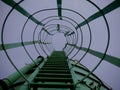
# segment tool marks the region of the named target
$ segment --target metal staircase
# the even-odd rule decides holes
[[[34,63],[29,64],[19,70],[22,71],[26,77],[26,80],[22,79],[24,78],[20,76],[18,72],[16,72],[7,77],[2,80],[0,80],[0,90],[111,90],[111,88],[106,86],[100,79],[93,74],[92,74],[85,79],[86,80],[80,81],[81,78],[86,76],[90,71],[87,68],[80,64],[76,64],[76,62],[72,60],[70,62],[69,60],[65,54],[65,52],[63,51],[55,51],[46,59],[45,59],[40,56],[36,59],[36,64]]]
[[[67,57],[66,57],[64,52],[60,51],[55,51],[48,59],[43,66],[39,71],[38,73],[30,85],[31,88],[33,88],[33,90],[38,90],[38,88],[52,88],[52,90],[58,88],[67,88],[67,90],[70,90],[68,89],[73,90],[74,88],[73,81],[69,68],[67,61]]]

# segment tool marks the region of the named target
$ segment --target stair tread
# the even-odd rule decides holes
[[[55,67],[57,68],[51,67],[43,67],[40,69],[45,70],[69,70],[69,68],[62,68],[64,67],[59,68]]]
[[[48,82],[72,82],[72,78],[64,78],[58,77],[60,78],[50,77],[35,77],[34,80],[36,82],[40,82],[38,81],[45,82],[45,81]]]
[[[69,69],[69,67],[59,67],[53,66],[51,67],[45,66],[41,68],[49,68],[47,69],[51,68],[52,70],[52,68],[61,69]]]
[[[49,61],[49,60],[45,63],[59,63],[57,62],[62,63],[68,63],[65,61]]]
[[[50,65],[44,64],[43,68],[44,67],[68,67],[68,65]]]
[[[49,76],[50,77],[71,77],[71,74],[60,74],[48,73],[40,73],[36,76],[47,77]]]
[[[71,79],[73,78],[69,78],[59,77],[35,77],[35,79],[63,79],[68,80],[66,79]]]
[[[46,61],[45,65],[48,64],[47,65],[52,64],[59,65],[63,65],[61,64],[67,65],[67,63],[48,63]]]
[[[73,88],[74,86],[74,84],[72,83],[68,84],[64,84],[52,83],[48,84],[44,83],[32,83],[31,82],[30,87],[36,87],[49,88],[62,88],[60,87],[65,88]]]
[[[40,70],[39,73],[70,73],[70,71],[68,70]]]

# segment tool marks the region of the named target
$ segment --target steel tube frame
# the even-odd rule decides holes
[[[15,81],[16,82],[19,78],[23,77],[17,72],[14,72],[14,73],[8,76],[8,77],[1,80],[0,81],[0,86],[2,89],[2,90],[6,90],[12,86],[12,83],[13,85]],[[39,57],[36,59],[36,64],[34,62],[31,63],[25,66],[18,71],[22,72],[25,76],[25,74],[35,66],[36,66],[37,63],[37,65],[38,65],[44,61],[42,57]],[[0,89],[0,90],[1,90],[1,89]]]

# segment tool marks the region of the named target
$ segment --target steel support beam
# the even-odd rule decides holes
[[[49,35],[54,35],[52,34],[47,30],[44,28],[41,29],[44,31]]]
[[[60,31],[60,26],[61,25],[57,24],[57,31]]]
[[[5,49],[10,49],[19,47],[23,46],[22,43],[22,42],[18,42],[16,43],[4,44]],[[37,41],[32,42],[34,41],[26,41],[28,42],[24,42],[23,41],[24,46],[29,45],[36,44],[34,43],[47,44],[51,44],[49,43],[48,43]],[[5,50],[1,47],[3,47],[3,44],[0,44],[0,50]]]
[[[120,0],[116,0],[114,1],[110,4],[101,10],[102,11],[103,11],[104,14],[106,14],[119,7],[120,7]],[[97,12],[86,19],[87,21],[88,23],[98,18],[103,15],[101,13],[100,11],[98,12]],[[81,23],[77,26],[76,25],[76,29],[77,29],[82,26],[86,24],[87,24],[86,21],[84,21]]]
[[[107,55],[107,53],[104,59],[106,61],[118,67],[120,67],[120,58],[114,57],[110,55]],[[105,53],[101,53],[101,52],[90,49],[89,48],[88,53],[93,55],[99,58],[102,58],[104,54]],[[68,45],[73,46],[76,48],[86,52],[88,48],[82,47],[81,48],[77,46],[72,44],[68,44]]]
[[[66,36],[69,36],[75,34],[75,32],[71,32],[71,33]]]
[[[57,0],[58,13],[58,15],[60,18],[61,21],[62,17],[62,0]]]
[[[24,9],[19,5],[18,4],[15,8],[18,12],[27,17],[31,17],[29,18],[34,22],[39,25],[43,25],[43,23],[42,23],[32,16],[30,15],[32,14],[30,14]],[[13,6],[17,3],[12,0],[3,0],[1,1],[12,7],[15,7]]]

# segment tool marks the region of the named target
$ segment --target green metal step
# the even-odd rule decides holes
[[[63,57],[64,58],[58,57],[60,58],[50,58],[49,61],[65,61],[67,60]]]
[[[49,60],[46,62],[68,62],[65,60],[55,60],[51,59],[53,60]]]
[[[42,67],[68,67],[68,65],[52,65],[48,64],[50,65],[46,64]]]
[[[63,74],[53,73],[55,74],[51,73],[40,73],[36,75],[39,77],[71,77],[71,74]]]
[[[48,64],[44,64],[47,65],[57,66],[61,66],[64,67],[69,65],[66,64],[61,64],[57,63],[59,64],[50,63]]]
[[[55,67],[57,68],[53,67],[43,67],[40,69],[45,70],[70,70],[68,68],[60,67]]]
[[[62,84],[52,83],[48,84],[40,83],[32,83],[31,82],[30,87],[33,88],[33,90],[35,89],[34,88],[70,88],[70,90],[74,90],[74,85],[72,84]],[[51,89],[51,90],[52,90],[53,89]]]
[[[65,64],[66,65],[68,63],[64,62],[47,62],[44,64]]]
[[[59,77],[35,77],[34,80],[34,82],[67,82],[65,83],[69,82],[72,83],[73,82],[72,78],[67,78],[61,77],[57,78]]]
[[[68,70],[40,70],[39,73],[70,73],[70,71]]]
[[[53,58],[47,59],[51,62],[55,61],[59,62],[63,62],[67,60],[63,57],[64,58],[58,57],[57,58]]]
[[[67,63],[45,63],[45,65],[64,65],[62,66],[66,65],[67,67]]]

